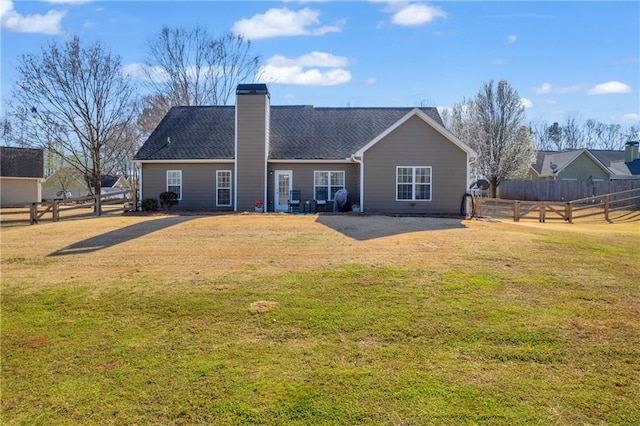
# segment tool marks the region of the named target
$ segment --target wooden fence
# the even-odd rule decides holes
[[[40,220],[45,220],[47,215],[50,214],[50,219],[54,222],[64,219],[98,215],[104,213],[120,212],[129,208],[133,209],[134,201],[132,198],[133,194],[131,190],[102,194],[99,201],[97,196],[89,196],[63,200],[58,200],[33,203],[27,206],[8,208],[1,209],[1,220],[2,224],[17,224],[24,223],[37,224]]]
[[[580,180],[578,181],[546,181],[524,180],[506,180],[502,182],[498,188],[499,196],[502,199],[529,201],[556,201],[567,202],[567,201],[599,196],[629,190],[640,189],[640,179],[631,179],[629,180],[595,181]]]
[[[536,219],[540,222],[545,222],[550,219],[562,220],[571,223],[577,219],[603,215],[604,220],[610,222],[632,218],[640,221],[640,188],[602,195],[587,197],[566,202],[509,200],[485,198],[474,198],[475,216],[485,216],[505,218],[510,217],[516,222],[523,218]]]

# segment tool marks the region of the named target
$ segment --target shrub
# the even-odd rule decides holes
[[[154,198],[147,198],[143,200],[142,199],[141,206],[143,211],[153,211],[158,209],[158,201]]]
[[[178,203],[178,194],[174,192],[170,191],[166,191],[168,192],[164,192],[159,195],[160,202],[161,208],[169,210],[173,206]]]

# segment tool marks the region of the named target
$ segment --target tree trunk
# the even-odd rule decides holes
[[[497,194],[498,180],[496,176],[492,176],[490,180],[489,194],[490,198],[496,198]]]

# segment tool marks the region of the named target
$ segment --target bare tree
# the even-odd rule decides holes
[[[253,81],[258,68],[259,56],[253,55],[251,42],[238,35],[228,34],[218,38],[212,37],[204,28],[196,27],[192,29],[172,28],[165,26],[161,30],[157,38],[149,42],[149,59],[146,63],[147,78],[151,83],[154,94],[147,98],[147,113],[154,110],[162,112],[162,116],[173,106],[222,105],[226,105],[232,97],[238,83],[249,80]],[[159,114],[147,114],[146,120]]]
[[[140,109],[137,113],[136,127],[142,139],[143,140],[149,137],[170,108],[170,104],[167,98],[160,94],[159,94],[142,97],[140,104]]]
[[[583,130],[584,140],[583,147],[589,149],[595,149],[598,145],[599,136],[600,128],[599,123],[592,119],[587,119],[584,125],[584,132]]]
[[[14,93],[14,100],[29,109],[30,114],[26,116],[31,140],[36,144],[54,151],[68,164],[87,176],[96,196],[101,194],[101,176],[110,172],[104,169],[106,160],[128,142],[127,135],[124,130],[132,120],[134,108],[133,99],[134,93],[129,81],[122,73],[121,60],[102,47],[99,42],[86,47],[81,44],[79,37],[75,37],[59,45],[54,40],[41,49],[40,55],[28,54],[22,56],[18,68],[21,79]],[[101,214],[100,203],[96,203],[96,213]]]
[[[524,108],[517,92],[506,80],[500,80],[494,88],[494,81],[486,82],[476,96],[462,105],[456,105],[453,112],[451,129],[461,140],[465,141],[478,152],[479,157],[475,165],[476,170],[491,182],[490,193],[492,197],[496,197],[496,191],[501,181],[509,177],[517,175],[533,161],[535,150],[535,143],[531,130],[523,124],[525,119]]]
[[[543,151],[549,151],[554,149],[549,138],[549,127],[547,123],[543,121],[539,120],[530,124],[529,126],[532,132],[536,142],[537,149]]]
[[[563,145],[564,149],[576,149],[582,146],[584,142],[583,139],[583,132],[580,124],[577,118],[573,116],[568,116],[565,121],[564,125],[562,127],[562,133]]]

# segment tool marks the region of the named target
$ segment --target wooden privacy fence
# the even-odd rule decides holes
[[[522,218],[536,218],[541,222],[545,222],[549,219],[560,219],[571,223],[576,219],[603,215],[605,220],[611,222],[613,218],[612,213],[620,212],[616,219],[622,218],[640,210],[640,188],[613,193],[577,199],[563,203],[551,201],[532,201],[479,198],[474,198],[476,216],[511,217],[517,222]]]
[[[540,200],[562,202],[590,197],[594,197],[635,189],[640,189],[640,179],[630,179],[628,180],[612,180],[600,181],[578,180],[573,181],[569,180],[546,181],[526,180],[506,180],[500,183],[498,190],[500,199],[527,201],[536,201]]]
[[[56,222],[60,220],[60,212],[64,211],[66,217],[74,217],[87,215],[85,214],[78,214],[66,215],[67,212],[75,210],[91,208],[96,216],[101,214],[102,206],[107,205],[124,204],[125,206],[132,203],[132,190],[124,190],[126,191],[112,192],[99,196],[95,195],[64,200],[56,200],[49,202],[45,202],[31,203],[29,211],[30,225],[37,224],[45,214],[52,213],[52,221]]]

